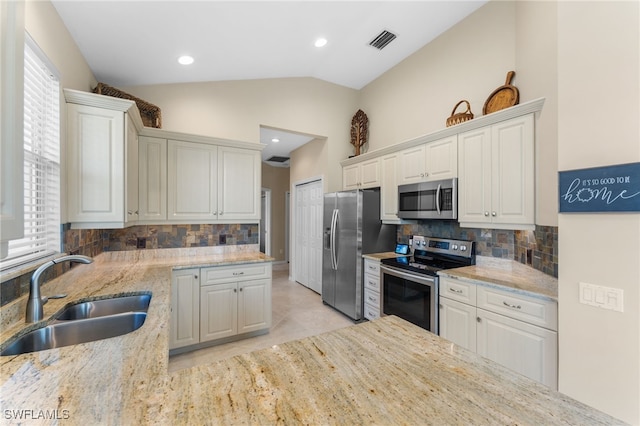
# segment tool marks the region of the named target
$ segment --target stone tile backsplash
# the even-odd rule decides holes
[[[61,227],[63,246],[61,251],[71,254],[78,254],[94,257],[103,252],[131,250],[173,248],[179,248],[232,245],[259,244],[259,231],[258,224],[227,224],[177,225],[146,225],[134,226],[124,229],[111,229],[105,230],[95,229],[83,230],[71,229],[68,223]],[[34,268],[25,270],[23,274],[6,280],[0,284],[0,307],[29,292],[29,281]],[[69,268],[63,264],[50,269],[46,273],[44,283],[64,273]]]
[[[435,220],[420,221],[416,224],[398,225],[397,236],[398,242],[407,243],[410,235],[421,235],[472,241],[476,241],[476,254],[482,256],[511,259],[530,266],[546,274],[556,277],[558,276],[558,227],[536,225],[535,231],[506,230],[463,228],[455,221]]]

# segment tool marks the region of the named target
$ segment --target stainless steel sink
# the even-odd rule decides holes
[[[58,322],[30,332],[20,337],[6,347],[0,352],[0,356],[16,355],[84,343],[123,335],[136,330],[144,324],[147,314],[146,312],[127,312],[123,313],[72,321]]]
[[[127,296],[84,302],[72,305],[66,308],[55,320],[64,321],[99,317],[128,312],[147,312],[151,298],[151,294],[141,294],[139,295]]]

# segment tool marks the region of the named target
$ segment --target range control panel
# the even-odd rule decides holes
[[[411,248],[414,250],[420,250],[437,253],[468,257],[475,255],[475,246],[473,241],[455,240],[437,238],[433,237],[413,236],[410,242]]]

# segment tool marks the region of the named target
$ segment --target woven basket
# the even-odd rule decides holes
[[[161,114],[161,109],[158,107],[143,100],[104,83],[100,83],[93,89],[93,93],[119,98],[130,100],[134,101],[139,109],[142,121],[145,127],[161,128],[162,123]]]
[[[462,123],[470,120],[474,118],[474,114],[471,111],[469,102],[466,100],[462,100],[457,103],[453,109],[450,117],[446,121],[446,126],[448,127]],[[467,108],[465,112],[459,113],[455,113],[456,109],[463,103],[466,103]]]

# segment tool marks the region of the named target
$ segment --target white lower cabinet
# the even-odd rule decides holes
[[[557,329],[557,302],[515,293],[446,277],[440,277],[440,336],[552,388],[557,390],[558,352]]]
[[[379,318],[382,310],[382,303],[380,277],[380,265],[379,261],[368,259],[364,259],[364,272],[363,276],[364,284],[364,317],[369,320],[373,320]]]
[[[172,306],[170,350],[194,345],[194,349],[214,343],[222,343],[250,336],[254,333],[268,330],[271,325],[271,264],[267,262],[174,271],[172,285]],[[187,298],[187,277],[189,273],[192,278],[189,296],[195,299]]]
[[[196,344],[200,341],[199,329],[200,325],[200,315],[199,311],[200,299],[200,291],[199,268],[175,270],[172,275],[171,302],[170,337],[169,346],[170,349]]]

